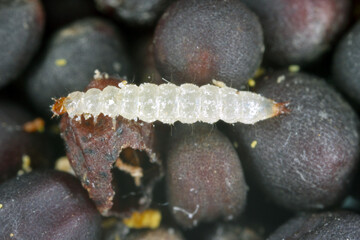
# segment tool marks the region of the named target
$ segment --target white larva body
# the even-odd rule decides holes
[[[274,107],[277,103],[272,100],[265,98],[258,94],[245,91],[239,91],[233,88],[227,87],[220,87],[212,85],[207,85],[199,87],[193,84],[185,84],[178,86],[169,83],[158,85],[147,83],[138,86],[131,84],[127,84],[120,88],[112,86],[105,87],[102,91],[94,88],[90,89],[85,93],[81,92],[74,92],[68,95],[64,102],[64,106],[70,118],[84,115],[86,119],[92,116],[96,119],[101,113],[114,119],[119,116],[129,119],[139,119],[146,122],[162,121],[163,123],[172,124],[177,121],[184,123],[193,123],[199,121],[209,123],[214,123],[220,120],[230,123],[234,123],[239,122],[247,124],[253,124],[257,122],[274,116]]]

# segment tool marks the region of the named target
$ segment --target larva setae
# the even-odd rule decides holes
[[[209,123],[214,123],[220,120],[230,123],[234,123],[239,122],[247,124],[253,124],[259,121],[279,115],[288,111],[284,103],[277,103],[258,94],[246,91],[241,91],[225,86],[206,85],[199,87],[193,84],[182,84],[180,87],[170,83],[158,85],[149,83],[145,83],[138,86],[131,84],[123,84],[119,87],[112,86],[108,86],[102,90],[93,87],[86,92],[72,92],[66,97],[57,99],[52,107],[53,115],[58,115],[68,113],[70,118],[80,119],[81,114],[87,119],[91,117],[97,118],[101,114],[111,117],[113,120],[120,115],[125,118],[130,119],[139,119],[146,122],[162,121],[163,123],[172,124],[177,121],[184,123],[193,123],[199,121]]]

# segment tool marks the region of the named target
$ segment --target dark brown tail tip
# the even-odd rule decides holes
[[[282,103],[277,103],[275,104],[276,114],[274,115],[287,114],[291,112],[291,111],[288,107],[290,103],[291,102],[280,102]]]

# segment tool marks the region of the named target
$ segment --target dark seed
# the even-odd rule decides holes
[[[223,1],[213,0],[203,0],[193,1],[188,0],[184,1],[178,1],[170,6],[159,21],[155,31],[154,46],[155,61],[160,74],[169,81],[179,84],[186,82],[192,82],[198,85],[203,85],[209,83],[214,79],[225,82],[227,85],[238,88],[248,80],[253,75],[260,64],[264,48],[263,44],[262,31],[260,24],[256,16],[243,5],[240,1],[234,0]]]
[[[333,78],[338,88],[342,90],[346,94],[353,99],[356,103],[360,105],[360,66],[360,20],[341,41],[335,53],[333,63]]]
[[[8,181],[0,185],[0,234],[3,239],[50,239],[54,240],[73,239],[99,239],[101,232],[101,217],[78,180],[69,174],[50,170],[45,172],[32,172]]]
[[[184,227],[191,227],[196,226],[199,222],[210,221],[220,218],[231,219],[239,215],[245,206],[247,187],[243,175],[241,164],[236,152],[231,143],[224,135],[210,125],[194,124],[196,125],[175,125],[171,139],[171,146],[168,153],[167,160],[167,189],[169,205],[172,212],[177,222]]]
[[[240,223],[236,224],[237,223],[218,223],[217,225],[210,230],[208,230],[205,239],[208,240],[240,240],[238,239],[245,240],[262,240],[263,238],[252,229],[250,228],[241,226]]]
[[[49,141],[48,137],[42,133],[32,132],[26,132],[24,128],[25,123],[33,120],[35,117],[21,107],[11,102],[0,101],[0,183],[7,179],[16,175],[19,170],[26,171],[30,171],[31,169],[42,168],[48,166],[54,148],[51,144],[54,142]]]
[[[28,76],[27,89],[30,99],[38,110],[49,116],[49,107],[52,102],[51,98],[64,96],[73,91],[84,89],[92,78],[96,69],[112,74],[118,74],[122,76],[128,73],[129,69],[129,61],[126,56],[120,36],[113,25],[101,19],[84,19],[64,28],[55,34],[49,44],[42,57]]]
[[[254,178],[265,192],[276,202],[281,206],[294,210],[322,209],[333,205],[341,201],[348,191],[349,184],[353,178],[359,158],[359,134],[358,130],[359,120],[351,107],[342,99],[340,95],[327,85],[324,81],[309,75],[298,73],[294,74],[283,72],[278,72],[270,75],[257,83],[259,93],[278,102],[289,102],[290,113],[260,122],[252,126],[240,124],[235,125],[236,136],[246,164],[249,168],[248,175]]]
[[[172,228],[164,229],[166,228],[158,228],[160,229],[141,231],[135,232],[126,237],[125,240],[173,240],[181,240],[185,239],[181,236],[180,232]]]
[[[173,0],[95,0],[98,6],[98,9],[103,12],[122,20],[129,24],[134,25],[151,25],[159,18],[161,14],[166,8]]]
[[[290,1],[284,0],[242,0],[258,15],[264,31],[265,51],[265,58],[268,64],[282,66],[286,66],[292,64],[300,65],[312,62],[324,53],[331,45],[335,38],[344,27],[349,19],[350,0],[345,0],[341,1],[335,0],[294,0]]]
[[[40,43],[44,25],[44,12],[40,1],[36,0],[2,0],[0,3],[0,59],[0,87],[19,76],[19,75],[27,65],[37,49]]]
[[[329,212],[313,214],[309,214],[296,217],[290,220],[284,224],[279,228],[268,238],[269,240],[288,239],[314,240],[329,239],[341,239],[356,240],[360,238],[360,215],[355,213],[344,211],[339,211],[337,212]]]
[[[136,61],[134,65],[134,71],[136,75],[136,79],[138,79],[139,83],[150,82],[148,83],[162,84],[167,82],[161,78],[161,76],[156,68],[154,58],[152,41],[153,37],[148,35],[142,35],[139,39],[135,44],[134,49],[136,49],[135,55]]]
[[[125,239],[125,237],[129,234],[130,230],[121,220],[122,219],[118,219],[115,217],[111,217],[107,218],[104,218],[104,219],[101,225],[102,225],[103,231],[103,235],[101,239],[104,240],[110,240]]]
[[[46,28],[48,32],[52,32],[60,27],[80,19],[83,18],[92,16],[96,14],[96,10],[95,3],[90,0],[77,0],[75,5],[73,0],[63,0],[59,1],[47,0],[42,0],[46,14]]]

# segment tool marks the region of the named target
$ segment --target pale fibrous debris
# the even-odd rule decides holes
[[[180,207],[176,206],[173,207],[173,212],[177,212],[178,211],[184,213],[186,215],[187,215],[188,218],[191,219],[196,215],[199,209],[200,205],[198,204],[196,204],[196,207],[194,211],[192,212],[190,212]]]
[[[282,75],[277,78],[277,82],[278,84],[283,82],[285,79],[285,75]]]
[[[60,157],[60,158],[56,160],[55,165],[55,169],[57,170],[66,172],[70,174],[75,175],[75,173],[71,166],[71,165],[67,157]]]
[[[135,185],[139,187],[141,184],[141,179],[143,176],[143,171],[141,167],[137,166],[133,166],[124,162],[121,158],[117,158],[115,165],[118,169],[124,171],[128,173],[134,178],[135,184]]]
[[[52,108],[55,115],[62,114],[66,112],[70,118],[80,121],[82,115],[86,119],[93,117],[95,122],[100,113],[113,119],[113,124],[118,115],[130,120],[137,119],[148,122],[160,121],[167,124],[172,124],[178,121],[189,124],[197,122],[214,123],[220,120],[230,123],[238,123],[253,124],[257,122],[280,114],[288,111],[285,103],[277,103],[258,94],[246,91],[239,91],[236,89],[228,87],[218,82],[215,82],[216,86],[212,85],[205,85],[200,87],[193,84],[183,84],[179,86],[169,83],[158,85],[147,83],[142,84],[138,86],[121,82],[121,88],[113,86],[108,86],[101,90],[94,88],[89,89],[87,92],[72,92],[65,98],[61,98],[56,101]]]
[[[94,72],[94,74],[93,78],[96,79],[108,79],[109,77],[110,76],[106,73],[101,73],[97,68]]]
[[[26,154],[22,156],[22,169],[20,169],[17,173],[18,176],[20,176],[24,174],[24,173],[28,173],[32,171],[31,164],[31,158],[27,155]]]

